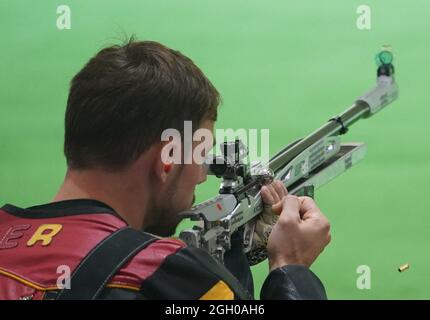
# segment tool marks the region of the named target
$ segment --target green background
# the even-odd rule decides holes
[[[430,112],[428,94],[430,15],[430,3],[424,0],[402,1],[397,0],[359,1],[332,0],[328,1],[232,0],[50,1],[0,0],[0,202],[28,206],[50,201],[62,181],[66,166],[62,153],[63,131],[63,118],[70,79],[92,55],[104,46],[119,43],[127,35],[135,34],[140,40],[154,40],[179,50],[193,59],[213,82],[222,94],[224,103],[220,110],[217,128],[269,128],[271,153],[295,139],[305,135],[348,106],[375,82],[374,55],[384,43],[393,45],[400,94],[399,100],[371,119],[356,123],[343,140],[367,142],[368,154],[364,161],[319,191],[315,197],[332,224],[332,241],[311,269],[324,281],[330,299],[430,299],[430,275],[428,185],[430,177],[428,131]],[[71,30],[56,29],[57,5],[70,5],[72,24]],[[371,30],[357,30],[357,6],[368,4],[372,10]],[[371,290],[360,290],[356,288],[357,268],[360,264],[371,267]],[[216,194],[219,182],[214,178],[198,189],[199,202]],[[265,262],[254,268],[257,295],[268,269]],[[405,262],[411,265],[409,270],[399,274],[397,267]]]

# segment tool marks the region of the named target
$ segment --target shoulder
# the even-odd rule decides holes
[[[226,277],[227,270],[210,256],[207,252],[201,249],[186,245],[183,241],[173,238],[162,238],[155,241],[136,255],[112,280],[108,286],[112,288],[122,288],[140,291],[144,297],[155,299],[234,299],[234,290]]]
[[[121,288],[121,287],[139,290],[143,281],[150,277],[163,265],[167,258],[174,255],[179,251],[187,246],[184,242],[179,239],[173,238],[160,238],[151,243],[137,254],[113,277],[108,286],[111,287]]]

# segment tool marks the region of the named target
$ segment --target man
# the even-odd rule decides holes
[[[185,120],[192,121],[193,127],[213,130],[220,98],[215,88],[192,61],[180,53],[155,42],[131,42],[103,49],[72,79],[65,119],[65,137],[64,150],[68,166],[65,180],[52,202],[24,209],[9,204],[0,209],[0,299],[53,299],[61,297],[77,298],[86,296],[67,296],[68,292],[88,292],[91,283],[105,271],[108,276],[92,297],[114,299],[250,299],[254,293],[247,291],[231,273],[201,249],[190,247],[178,239],[164,238],[173,235],[180,220],[178,213],[191,207],[194,200],[194,188],[207,179],[204,166],[197,164],[173,164],[162,161],[161,153],[166,143],[160,139],[162,132],[169,127],[182,131]],[[310,198],[290,196],[280,182],[262,188],[263,199],[279,217],[269,237],[267,247],[270,272],[260,293],[263,299],[326,299],[324,288],[319,279],[308,269],[330,240],[328,221]],[[111,268],[114,256],[126,250],[129,245],[132,249],[115,270]],[[128,226],[145,232],[136,232],[134,238],[114,238]],[[66,274],[70,271],[73,275],[68,287]],[[142,244],[137,241],[138,237],[146,237]],[[130,245],[134,241],[138,244],[135,249]]]

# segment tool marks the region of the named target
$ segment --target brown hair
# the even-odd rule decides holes
[[[203,119],[217,120],[217,107],[220,101],[219,93],[198,67],[188,58],[179,52],[152,41],[131,41],[126,44],[108,47],[97,53],[72,79],[65,118],[65,136],[64,151],[69,167],[79,169],[101,166],[114,170],[131,163],[153,144],[160,140],[162,131],[168,128],[173,128],[182,132],[185,119],[192,122],[194,130],[198,128]]]

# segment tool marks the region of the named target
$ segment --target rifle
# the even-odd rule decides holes
[[[341,174],[364,158],[367,146],[363,143],[340,143],[340,136],[346,133],[351,125],[360,119],[370,117],[398,98],[398,89],[394,76],[393,55],[389,49],[384,48],[376,56],[377,66],[377,85],[356,100],[352,106],[342,113],[330,119],[321,127],[307,136],[288,145],[271,158],[267,165],[256,164],[252,166],[245,160],[247,153],[246,147],[239,140],[221,143],[222,156],[213,156],[208,173],[223,179],[217,196],[195,206],[188,211],[181,213],[182,217],[198,222],[193,228],[182,231],[179,236],[187,244],[207,250],[217,260],[223,264],[224,253],[231,248],[231,235],[238,230],[243,233],[244,250],[251,266],[268,258],[264,247],[253,249],[252,242],[256,220],[264,210],[260,192],[262,185],[271,183],[274,179],[282,181],[291,195],[314,197],[314,191]]]

